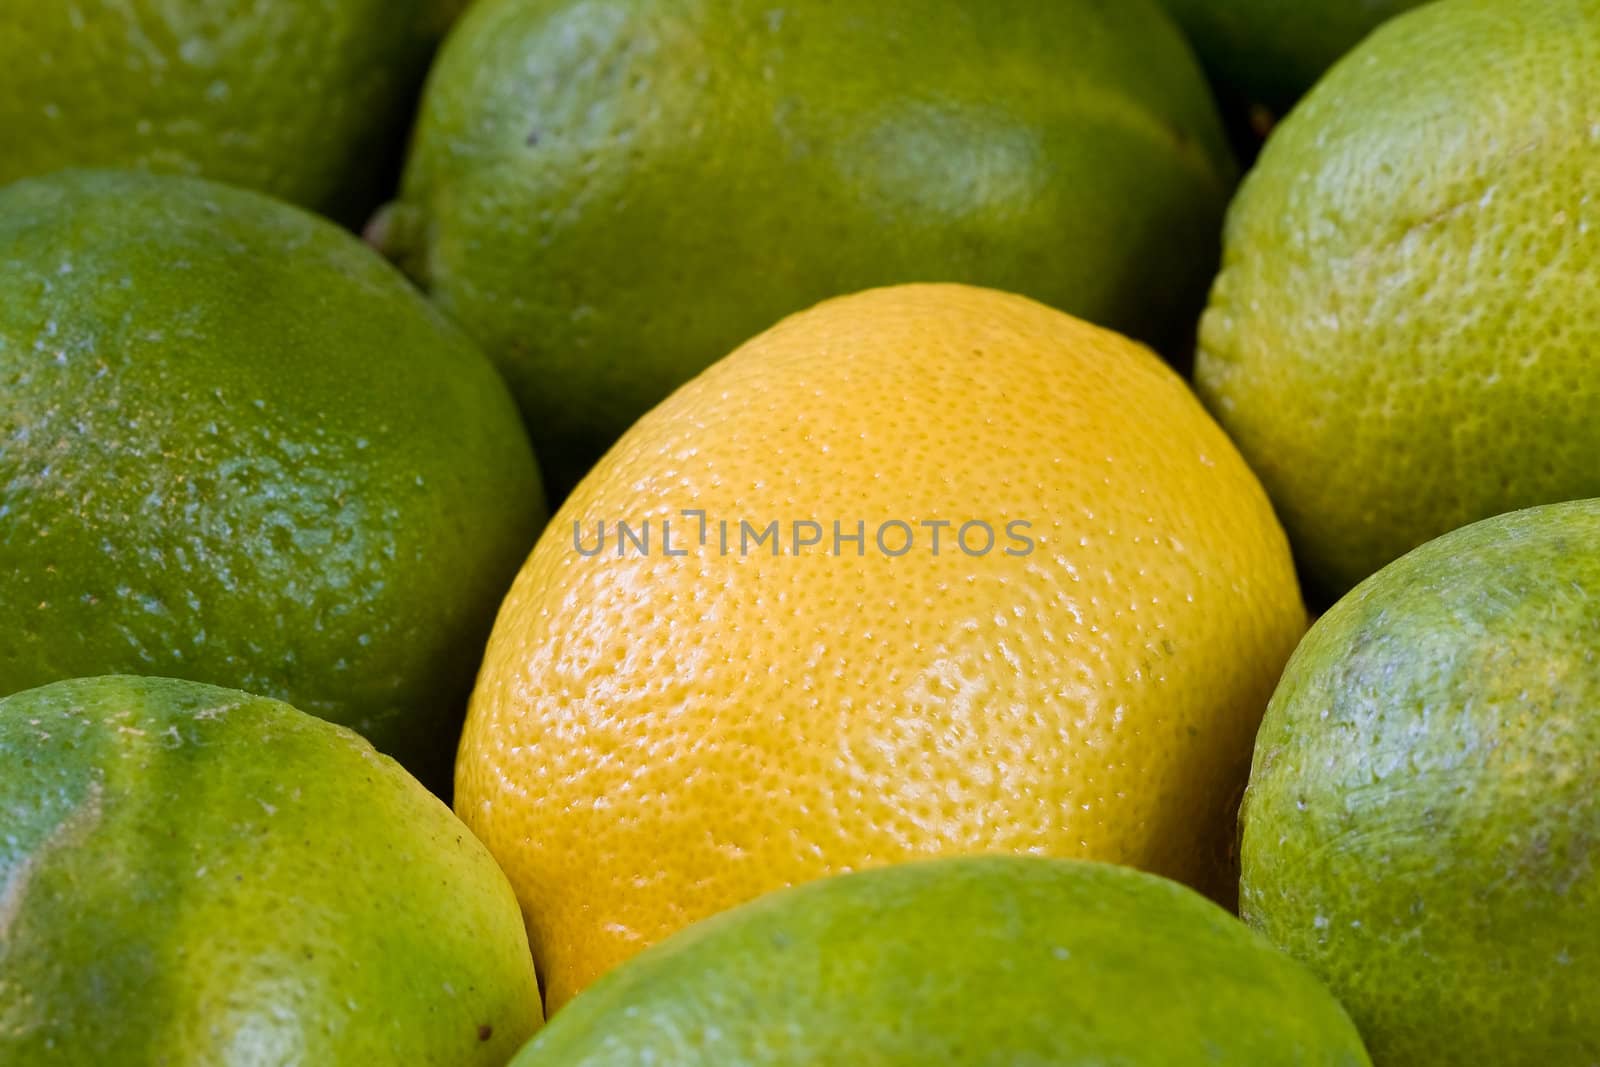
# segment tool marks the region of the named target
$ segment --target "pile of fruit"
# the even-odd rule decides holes
[[[874,0],[0,0],[0,994],[0,1064],[31,1065],[1207,1065],[1592,1067],[1600,1042],[1600,0]]]

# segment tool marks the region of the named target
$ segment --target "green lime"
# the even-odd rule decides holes
[[[0,700],[0,1006],[0,1060],[13,1067],[53,1064],[189,1065],[295,1063],[357,1067],[393,1063],[499,1066],[540,1024],[538,990],[518,908],[508,883],[485,850],[436,798],[356,735],[270,699],[167,678],[107,677],[65,681]]]
[[[1161,0],[1191,39],[1209,74],[1219,83],[1255,102],[1280,111],[1287,109],[1339,59],[1386,19],[1421,4],[1425,0]]]
[[[1390,21],[1334,69],[1275,132],[1230,211],[1222,269],[1204,319],[1196,371],[1198,390],[1264,482],[1290,535],[1310,590],[1329,601],[1413,547],[1461,525],[1515,508],[1600,495],[1600,380],[1591,372],[1600,341],[1600,111],[1600,0],[1440,0]]]
[[[1177,350],[1187,342],[1214,265],[1222,211],[1236,175],[1213,103],[1191,51],[1154,1],[884,0],[869,4],[750,0],[483,0],[458,24],[430,77],[400,199],[368,231],[480,342],[508,375],[554,484],[563,491],[633,421],[675,387],[775,320],[835,295],[901,281],[965,281],[1018,292]]]
[[[689,927],[618,968],[573,1000],[516,1059],[512,1067],[759,1065],[863,1064],[914,1067],[926,1064],[1193,1067],[1230,1064],[1360,1067],[1369,1063],[1355,1030],[1340,1006],[1309,974],[1214,904],[1175,883],[1126,868],[1076,861],[1013,856],[924,861],[827,879],[774,893]]]
[[[354,728],[435,784],[447,779],[461,717],[496,608],[545,517],[535,464],[511,398],[487,359],[379,257],[333,225],[261,196],[198,180],[112,172],[71,172],[0,189],[0,599],[11,615],[0,651],[0,695],[75,676],[126,672],[181,677],[267,694]]]
[[[1349,1008],[1379,1063],[1424,1067],[1486,1062],[1505,1067],[1600,1063],[1600,761],[1600,500],[1542,506],[1488,520],[1431,541],[1373,576],[1321,618],[1292,658],[1262,726],[1243,814],[1243,915],[1324,978]]]
[[[73,166],[133,166],[224,180],[346,216],[365,210],[386,192],[388,158],[395,162],[414,97],[436,43],[464,0],[75,0],[0,0],[0,127],[6,138],[0,158],[0,183]]]

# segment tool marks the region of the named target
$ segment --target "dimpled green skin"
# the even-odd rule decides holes
[[[0,699],[0,1060],[13,1067],[66,1063],[127,1065],[316,1064],[334,1067],[397,1063],[499,1067],[541,1024],[536,980],[514,893],[488,853],[436,798],[355,734],[273,701],[240,692],[167,679],[106,677],[66,681]]]
[[[1377,1063],[1416,1067],[1490,1063],[1505,1067],[1600,1063],[1600,682],[1600,500],[1527,509],[1469,526],[1422,546],[1362,584],[1317,622],[1291,661],[1263,722],[1242,815],[1243,916],[1326,980],[1354,1016]]]
[[[1388,18],[1420,5],[1426,0],[1160,0],[1192,40],[1203,63],[1214,79],[1254,101],[1281,110],[1293,104],[1330,66]]]
[[[537,534],[545,513],[536,467],[512,400],[487,359],[378,256],[331,224],[255,194],[193,179],[74,171],[0,189],[0,601],[9,612],[0,642],[0,695],[74,676],[127,672],[182,677],[259,692],[356,729],[432,783],[446,781],[465,701],[499,600]]]
[[[1600,495],[1600,433],[1593,368],[1600,332],[1600,0],[1442,0],[1387,22],[1331,72],[1276,131],[1229,212],[1223,265],[1203,321],[1196,370],[1197,388],[1265,485],[1291,538],[1309,591],[1327,603],[1412,547],[1467,523],[1519,507]]]
[[[966,281],[1019,292],[1158,343],[1186,341],[1203,296],[1234,171],[1204,79],[1177,30],[1151,1],[885,0],[865,5],[809,0],[483,0],[459,22],[430,76],[399,202],[368,231],[488,350],[511,380],[552,481],[567,485],[635,419],[679,384],[775,320],[834,295],[901,281]]]
[[[432,50],[464,0],[0,0],[0,124],[6,150],[0,153],[0,183],[74,166],[131,166],[206,177],[254,188],[321,210],[354,213],[384,193],[385,161],[394,157]]]
[[[1176,883],[1111,865],[1027,857],[984,857],[917,862],[828,879],[774,893],[688,928],[613,971],[569,1003],[513,1062],[513,1067],[554,1067],[838,1064],[917,1067],[925,1064],[1156,1067],[1244,1064],[1351,1067],[1369,1063],[1348,1016],[1306,972],[1215,905]]]

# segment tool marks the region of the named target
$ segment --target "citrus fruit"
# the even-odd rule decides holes
[[[1209,74],[1221,85],[1280,112],[1294,103],[1332,65],[1386,19],[1422,4],[1422,0],[1165,0],[1161,1],[1189,36]]]
[[[1218,907],[1175,883],[1111,865],[1039,858],[991,857],[935,860],[846,875],[774,893],[689,928],[617,970],[572,1003],[513,1062],[514,1067],[732,1063],[755,1065],[926,1064],[1187,1067],[1222,1063],[1352,1067],[1369,1063],[1356,1031],[1339,1005],[1310,975]]]
[[[1243,915],[1324,978],[1349,1008],[1378,1062],[1427,1067],[1483,1062],[1513,1067],[1600,1062],[1600,929],[1593,920],[1600,906],[1600,668],[1595,649],[1600,627],[1600,500],[1541,506],[1487,520],[1429,542],[1370,578],[1317,622],[1288,667],[1263,725],[1243,814]]]
[[[868,5],[799,0],[778,5],[752,0],[488,0],[473,7],[450,37],[429,80],[400,199],[369,231],[499,363],[520,400],[550,481],[564,491],[631,422],[680,383],[777,318],[839,293],[904,281],[964,281],[1011,289],[1157,342],[1188,341],[1210,274],[1234,169],[1203,77],[1176,29],[1152,1],[884,0]]]
[[[1600,93],[1600,0],[1442,0],[1387,23],[1334,70],[1274,134],[1230,212],[1222,270],[1203,322],[1196,377],[1201,394],[1267,486],[1316,595],[1331,599],[1417,544],[1472,521],[1522,506],[1600,495],[1600,425],[1591,356],[1600,349],[1600,126],[1593,105]]]
[[[265,197],[198,180],[111,172],[71,172],[0,189],[0,601],[10,614],[0,647],[0,695],[68,677],[117,672],[173,676],[249,689],[355,728],[430,780],[447,778],[458,726],[498,601],[538,532],[544,514],[536,467],[512,400],[487,359],[380,258],[335,226]]]
[[[438,1063],[498,1067],[540,1024],[537,986],[514,896],[488,854],[438,800],[358,736],[275,701],[191,682],[122,676],[65,681],[0,699],[0,806],[6,825],[0,844],[0,1058],[13,1067],[66,1063],[205,1065],[228,1063]]]
[[[946,854],[1025,852],[1120,861],[1226,892],[1220,872],[1261,709],[1306,622],[1285,540],[1255,479],[1179,378],[1144,347],[1021,297],[959,285],[893,287],[835,300],[782,322],[691,382],[637,423],[569,498],[518,577],[499,615],[470,708],[457,767],[456,809],[502,863],[522,899],[551,1007],[621,959],[692,921],[778,887],[854,868]]]
[[[0,157],[0,183],[73,166],[127,166],[204,176],[252,187],[315,208],[348,214],[366,209],[385,192],[383,160],[396,150],[433,47],[465,0],[72,0],[0,0],[0,123],[7,149]]]

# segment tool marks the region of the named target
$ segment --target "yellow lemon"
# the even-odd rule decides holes
[[[1260,714],[1306,620],[1285,538],[1256,479],[1180,379],[1145,347],[1021,297],[951,284],[878,289],[829,302],[786,320],[694,379],[635,425],[573,493],[521,572],[501,611],[475,692],[457,766],[457,810],[503,865],[520,897],[552,1009],[615,964],[691,922],[779,887],[853,869],[942,854],[1028,853],[1118,861],[1217,890]]]

